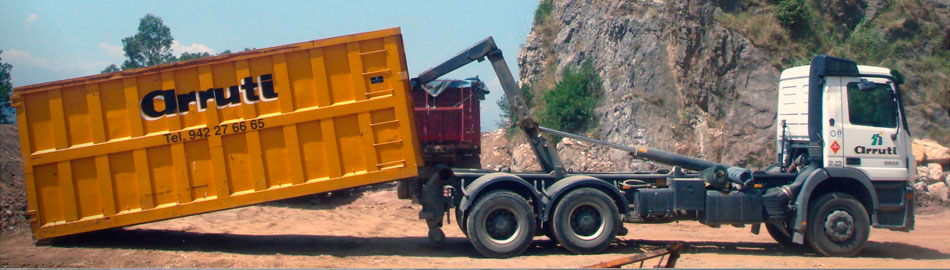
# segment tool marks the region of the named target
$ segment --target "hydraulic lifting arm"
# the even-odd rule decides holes
[[[542,131],[547,132],[561,136],[568,137],[630,152],[635,157],[698,171],[709,167],[726,165],[654,149],[629,147],[606,142],[582,136],[541,127],[530,117],[528,108],[503,57],[501,50],[497,48],[491,36],[479,42],[448,60],[422,73],[414,79],[416,87],[423,85],[474,61],[482,61],[487,57],[492,65],[510,104],[512,112],[517,121],[518,126],[523,130],[535,154],[538,158],[543,171],[548,172],[555,172],[559,174],[563,172],[563,166],[554,144],[547,142],[541,134]]]
[[[558,155],[555,145],[547,142],[540,134],[539,126],[529,115],[529,109],[519,92],[518,87],[503,57],[502,52],[496,45],[491,36],[479,42],[448,60],[419,74],[417,78],[413,79],[417,88],[474,61],[482,61],[487,57],[491,63],[499,80],[505,94],[510,104],[513,115],[517,121],[518,126],[523,130],[533,150],[539,161],[543,171],[561,173],[564,167]]]

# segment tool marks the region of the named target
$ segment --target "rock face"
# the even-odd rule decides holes
[[[712,18],[719,9],[713,1],[645,1],[604,0],[600,1],[555,1],[551,20],[555,25],[547,28],[537,27],[528,35],[524,50],[519,55],[521,83],[533,84],[545,79],[542,71],[553,66],[557,72],[588,59],[593,61],[603,81],[603,99],[596,109],[598,128],[591,135],[611,142],[629,145],[643,145],[735,165],[760,167],[774,160],[774,129],[776,92],[779,70],[769,65],[767,52],[756,48],[748,39],[723,27]],[[640,169],[642,164],[618,154],[611,154],[606,150],[592,149],[592,156],[610,160],[611,169],[620,170],[633,168]]]
[[[554,0],[550,17],[532,29],[518,58],[521,83],[550,89],[565,67],[591,60],[602,79],[604,92],[596,111],[597,128],[587,134],[610,142],[628,145],[640,145],[749,168],[761,168],[775,161],[775,129],[776,91],[780,70],[771,64],[773,59],[767,50],[754,45],[750,39],[725,27],[716,20],[716,14],[741,9],[742,1],[700,1]],[[918,137],[926,137],[929,128],[950,126],[950,118],[917,87],[914,79],[905,86],[909,99],[905,103],[911,131]],[[889,8],[889,2],[880,0],[836,0],[821,2],[821,7],[836,25],[843,25],[845,30],[854,28],[860,22],[880,17],[879,12]],[[921,4],[934,12],[913,12],[913,18],[899,22],[888,29],[888,38],[899,38],[907,33],[918,33],[921,21],[936,22],[948,15],[948,0],[929,0]],[[605,150],[591,149],[592,156],[609,161],[612,169],[640,168],[642,164]],[[944,151],[936,158],[925,151],[927,157],[941,160],[936,162],[950,167],[950,152]],[[938,22],[941,31],[950,30]]]

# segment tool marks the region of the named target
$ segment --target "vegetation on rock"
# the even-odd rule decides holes
[[[918,113],[926,120],[933,119],[936,114],[950,115],[950,36],[950,28],[940,22],[946,15],[927,8],[923,2],[909,1],[857,0],[853,1],[787,0],[775,1],[753,0],[732,11],[724,11],[715,18],[727,28],[747,36],[755,45],[768,51],[775,59],[772,64],[779,68],[807,65],[812,57],[819,54],[824,54],[848,58],[865,65],[877,65],[899,70],[908,77],[904,89],[905,107]],[[936,125],[914,135],[934,138],[944,144],[950,144],[950,129]],[[935,101],[943,110],[936,110],[928,106],[913,106]]]

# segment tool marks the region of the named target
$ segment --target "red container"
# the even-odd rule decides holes
[[[480,168],[479,156],[480,152],[480,102],[488,92],[477,77],[463,80],[439,80],[431,82],[422,88],[417,88],[412,91],[416,121],[420,143],[423,148],[423,158],[428,163],[445,163],[452,167]]]

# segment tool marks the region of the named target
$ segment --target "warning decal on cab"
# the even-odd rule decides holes
[[[840,146],[836,140],[830,145],[830,148],[835,154],[840,150]]]

